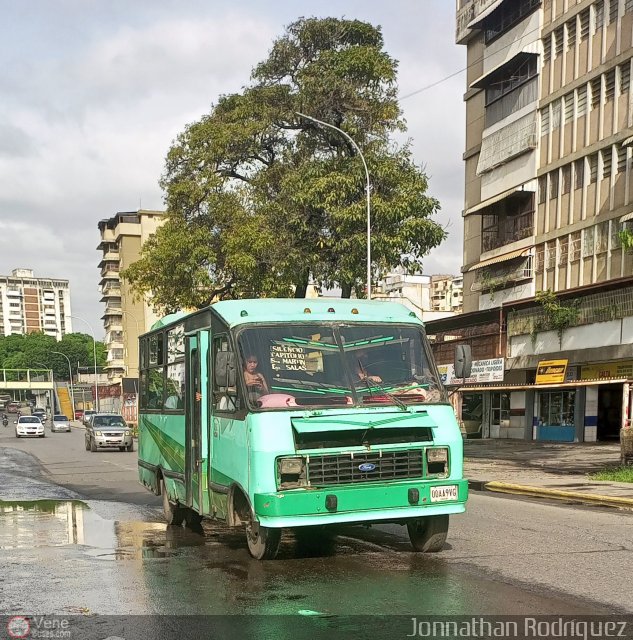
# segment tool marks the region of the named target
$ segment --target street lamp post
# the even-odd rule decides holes
[[[343,130],[331,124],[299,112],[294,112],[299,116],[339,132],[350,142],[357,151],[363,163],[366,179],[366,199],[367,221],[367,284],[367,299],[371,301],[371,211],[370,188],[371,190],[369,171],[363,154],[357,143]]]
[[[95,406],[97,413],[99,410],[98,384],[97,379],[97,365],[96,348],[96,344],[95,335],[91,325],[84,319],[80,317],[73,315],[69,315],[69,317],[79,320],[85,323],[89,328],[91,332],[93,341],[94,374],[95,380],[94,379],[95,393]]]
[[[69,383],[71,399],[72,409],[72,415],[71,420],[75,420],[75,405],[73,388],[72,373],[71,365],[69,357],[62,353],[53,351],[50,353],[63,356],[67,360],[69,369]]]

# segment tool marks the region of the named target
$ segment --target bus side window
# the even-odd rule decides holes
[[[240,407],[240,401],[236,386],[218,386],[216,379],[215,370],[211,379],[213,379],[213,406],[216,411],[231,413],[236,412]],[[218,352],[230,352],[231,348],[227,336],[219,336],[214,338],[212,354],[213,356],[212,367],[215,369]]]

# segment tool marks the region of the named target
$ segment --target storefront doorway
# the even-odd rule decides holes
[[[619,384],[607,385],[600,385],[598,392],[597,429],[597,441],[603,441],[616,440],[620,438],[620,433],[622,414],[622,401],[623,385]]]
[[[483,393],[473,392],[474,393],[464,392],[462,398],[462,406],[461,417],[463,426],[467,438],[476,438],[487,437],[488,434],[483,434],[484,412],[484,397]]]

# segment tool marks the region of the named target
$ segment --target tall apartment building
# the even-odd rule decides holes
[[[119,272],[128,267],[139,258],[142,245],[148,238],[162,224],[164,212],[160,211],[139,210],[132,212],[121,212],[108,219],[101,220],[98,224],[101,240],[97,248],[103,252],[99,265],[101,276],[100,284],[102,296],[101,301],[106,304],[102,318],[104,324],[108,379],[112,384],[119,383],[123,377],[138,378],[138,336],[148,330],[158,318],[146,302],[135,299],[128,284],[120,278]]]
[[[14,269],[10,276],[0,276],[0,335],[23,334],[40,331],[59,340],[67,333],[72,333],[70,292],[69,281],[53,278],[35,278],[33,270],[28,269]]]
[[[482,436],[564,441],[587,441],[618,438],[621,425],[633,419],[633,257],[621,231],[633,231],[633,95],[631,89],[631,67],[633,56],[633,0],[457,0],[456,41],[467,48],[464,238],[464,315],[427,324],[439,362],[447,369],[456,341],[471,343],[480,366],[475,384],[457,394],[464,428]],[[557,376],[543,376],[541,363],[557,360]],[[538,292],[550,290],[550,309],[539,301]]]
[[[430,283],[431,291],[431,307],[433,311],[442,312],[446,312],[461,313],[463,308],[463,276],[456,277],[451,275],[432,275]]]

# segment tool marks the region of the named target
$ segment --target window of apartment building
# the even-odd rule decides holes
[[[558,197],[559,177],[559,173],[557,169],[549,173],[549,198],[553,199]]]
[[[590,16],[590,12],[588,7],[579,14],[580,22],[580,42],[587,40],[589,34]]]
[[[594,33],[598,30],[602,28],[604,24],[604,4],[603,0],[601,0],[592,5],[593,13]]]
[[[577,100],[577,116],[580,117],[585,115],[587,111],[587,86],[583,85],[576,90]]]
[[[627,147],[617,146],[617,173],[620,173],[626,171],[627,163]]]
[[[587,157],[589,168],[589,184],[595,183],[597,181],[598,169],[598,154],[596,153]]]
[[[576,24],[575,19],[565,23],[566,32],[567,36],[567,52],[574,48],[576,37]]]
[[[509,66],[503,78],[500,78],[486,87],[486,106],[506,95],[537,75],[537,56],[533,55],[529,55],[526,57],[520,57],[513,67]]]
[[[582,232],[578,231],[571,234],[570,238],[569,247],[569,253],[570,261],[574,262],[579,260],[581,253],[581,233]]]
[[[606,252],[608,248],[609,230],[609,222],[607,221],[599,224],[595,227],[596,231],[595,236],[595,253],[602,253]]]
[[[608,15],[609,19],[609,24],[616,23],[618,16],[618,10],[619,0],[610,0],[609,5]]]
[[[549,105],[540,111],[541,117],[541,135],[544,136],[550,133],[550,109]]]
[[[564,105],[564,125],[572,122],[574,114],[574,92],[572,92],[563,97]]]
[[[573,163],[574,167],[574,189],[580,189],[583,187],[584,183],[585,163],[584,159],[580,159]]]
[[[562,55],[564,46],[564,33],[563,24],[554,30],[554,60]]]
[[[534,233],[534,194],[527,192],[518,193],[513,197],[508,198],[488,208],[482,219],[482,251],[485,252],[530,236]]]
[[[506,32],[540,6],[542,0],[523,0],[520,2],[508,2],[502,3],[500,7],[491,13],[485,22],[485,42],[488,43]]]
[[[602,179],[611,178],[612,166],[612,147],[605,148],[601,151],[602,159]]]
[[[580,231],[574,231],[569,238],[569,258],[570,262],[575,262],[576,260],[580,260]]]
[[[601,76],[599,76],[590,81],[591,101],[591,110],[595,109],[599,107],[601,102],[601,91],[602,85]]]
[[[552,130],[558,129],[561,125],[561,100],[556,100],[552,105]]]
[[[559,244],[559,250],[558,254],[559,258],[558,262],[559,266],[564,266],[567,264],[568,256],[568,251],[569,241],[568,236],[563,236],[558,240]]]
[[[536,249],[536,258],[535,273],[539,274],[544,272],[544,249],[543,244]]]
[[[630,86],[630,61],[625,62],[627,63],[622,64],[617,67],[618,73],[618,95],[624,95],[628,94]]]
[[[552,243],[546,243],[545,256],[545,269],[548,270],[554,269],[556,265],[556,256],[557,252],[556,247],[556,240]]]
[[[616,220],[611,220],[610,225],[610,249],[613,250],[619,249],[621,245],[619,233],[620,231],[620,223]]]
[[[547,176],[545,175],[538,178],[538,204],[542,204],[546,201],[547,187]]]
[[[625,0],[624,10],[626,14],[627,13],[633,12],[633,0]]]
[[[543,63],[547,63],[551,60],[552,44],[551,39],[551,35],[547,35],[543,40]]]
[[[566,164],[562,169],[562,194],[566,194],[570,192],[571,188],[571,164]]]
[[[594,250],[594,227],[589,227],[583,230],[582,253],[582,257],[584,258],[593,256]]]
[[[605,74],[605,101],[613,100],[615,96],[616,71],[614,67]]]

